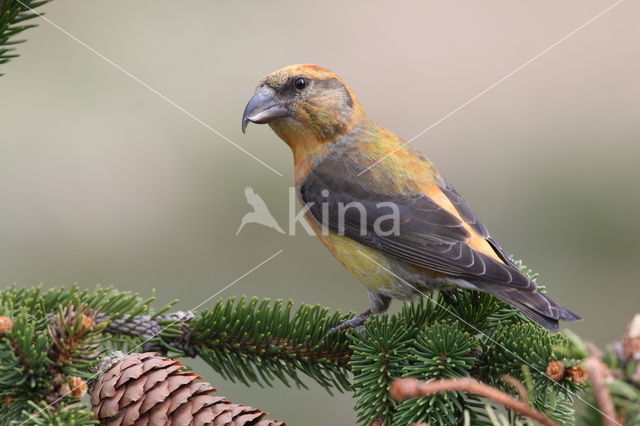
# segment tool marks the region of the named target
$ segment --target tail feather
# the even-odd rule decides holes
[[[521,311],[530,318],[544,327],[555,332],[559,331],[559,320],[568,321],[579,321],[583,318],[561,306],[543,293],[536,291],[530,293],[514,290],[510,291],[491,291],[491,293],[508,304]]]

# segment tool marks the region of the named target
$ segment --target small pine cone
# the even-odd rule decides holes
[[[97,335],[90,336],[90,332],[94,330],[96,313],[91,310],[85,310],[82,312],[77,312],[72,304],[68,304],[63,311],[51,316],[48,326],[48,332],[53,342],[53,346],[49,357],[59,363],[63,363],[71,359],[79,356],[85,359],[95,358],[98,354],[96,350],[99,344]]]
[[[550,361],[546,369],[546,375],[550,378],[556,381],[559,381],[563,379],[565,375],[565,369],[564,364],[560,361]]]
[[[125,356],[117,361],[98,379],[91,392],[91,403],[94,416],[102,424],[111,426],[130,425],[140,426],[153,425],[181,425],[241,426],[245,425],[260,426],[285,426],[283,422],[264,419],[267,413],[255,408],[233,403],[221,396],[210,396],[216,389],[193,372],[188,370],[178,361],[159,356],[153,353],[140,353]]]
[[[82,378],[75,376],[69,378],[68,383],[70,389],[70,393],[72,397],[80,398],[86,395],[88,389],[88,385]]]
[[[90,316],[88,316],[83,313],[82,315],[81,313],[81,322],[82,328],[89,331],[93,331],[95,327],[95,319]]]
[[[569,368],[566,371],[574,382],[579,383],[584,383],[588,377],[588,373],[586,369],[581,366],[577,366]]]
[[[10,317],[4,316],[0,316],[0,335],[1,335],[9,331],[13,328],[13,321]]]

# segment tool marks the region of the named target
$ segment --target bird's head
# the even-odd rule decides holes
[[[261,80],[253,96],[246,106],[242,120],[243,133],[250,122],[261,124],[268,123],[277,135],[295,150],[297,145],[324,143],[334,141],[354,127],[365,115],[353,91],[335,74],[329,70],[316,65],[302,64],[285,67],[268,75]]]

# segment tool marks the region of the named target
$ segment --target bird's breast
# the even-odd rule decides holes
[[[336,259],[359,281],[370,291],[388,296],[396,299],[407,300],[433,288],[448,286],[448,279],[436,276],[431,277],[423,269],[415,267],[404,262],[386,255],[379,251],[362,244],[348,237],[332,232],[323,232],[321,226],[311,214],[307,213],[306,218],[318,238]]]

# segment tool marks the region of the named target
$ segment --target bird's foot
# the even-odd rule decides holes
[[[350,319],[344,321],[337,326],[329,330],[328,334],[330,335],[334,334],[339,331],[346,329],[353,328],[361,334],[364,334],[364,323],[368,317],[372,315],[371,309],[364,312]]]
[[[449,305],[454,306],[458,305],[458,302],[454,294],[455,290],[451,289],[441,289],[440,292],[444,301]]]

